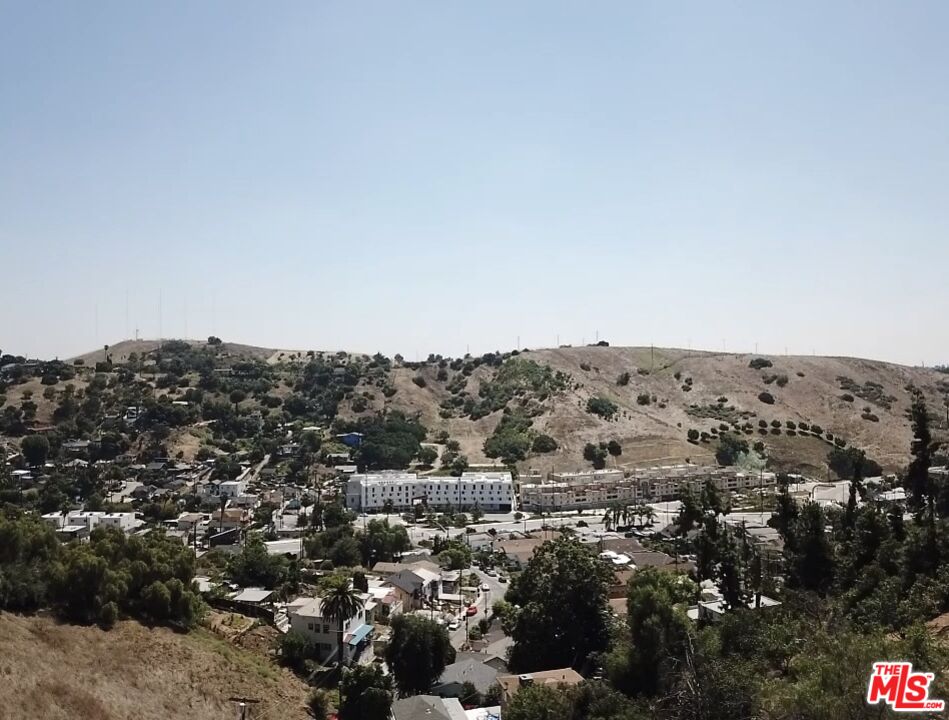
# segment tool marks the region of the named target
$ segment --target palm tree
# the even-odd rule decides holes
[[[656,516],[655,510],[647,505],[642,507],[642,518],[651,526]]]
[[[608,532],[615,526],[619,524],[621,516],[623,511],[621,506],[617,503],[613,501],[609,506],[604,514],[603,521],[604,526]]]
[[[363,602],[357,590],[350,586],[349,579],[343,576],[334,576],[327,580],[321,591],[323,616],[328,619],[336,620],[338,625],[337,635],[338,639],[338,667],[341,672],[344,662],[344,629],[346,622],[359,613],[363,606]]]

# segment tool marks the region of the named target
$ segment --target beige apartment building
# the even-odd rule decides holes
[[[746,473],[731,467],[676,465],[637,469],[626,471],[615,469],[561,473],[550,473],[546,481],[536,482],[533,477],[520,485],[520,504],[523,509],[540,512],[602,508],[615,504],[635,504],[676,500],[683,488],[690,487],[698,491],[710,480],[720,492],[744,492],[775,487],[776,475],[770,472]]]

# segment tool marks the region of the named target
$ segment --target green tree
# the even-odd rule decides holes
[[[786,473],[779,473],[777,477],[777,485],[778,489],[775,512],[769,522],[780,534],[787,548],[794,549],[794,529],[799,513],[796,501],[791,497],[789,489],[790,479]]]
[[[390,562],[411,548],[411,542],[404,525],[391,526],[387,520],[371,520],[366,527],[365,531],[357,534],[362,561],[366,567],[371,567],[377,562]]]
[[[418,461],[420,465],[431,467],[438,458],[438,452],[435,448],[428,446],[423,446],[418,453]]]
[[[403,412],[393,411],[386,414],[368,418],[361,418],[356,428],[363,433],[363,439],[354,456],[358,464],[368,469],[403,469],[408,467],[413,459],[417,457],[421,450],[421,443],[427,435],[427,430],[416,418],[408,418]]]
[[[352,578],[353,588],[364,593],[368,592],[369,587],[368,580],[365,573],[361,571],[354,571]]]
[[[288,666],[299,672],[303,672],[307,661],[316,657],[316,648],[307,635],[295,630],[291,630],[280,636],[280,653],[282,661]]]
[[[467,456],[462,454],[455,456],[450,465],[450,475],[454,477],[460,477],[469,467]]]
[[[929,472],[931,464],[931,446],[932,440],[929,424],[928,410],[923,394],[918,390],[914,390],[911,411],[911,419],[914,436],[911,447],[913,458],[908,468],[905,481],[910,506],[920,513],[927,504],[931,515],[934,509],[935,496]]]
[[[269,554],[261,536],[256,533],[251,533],[247,539],[240,553],[233,555],[228,565],[228,573],[232,581],[242,586],[252,586],[273,589],[283,582],[287,569],[287,560],[281,556],[273,556]]]
[[[512,465],[517,462],[525,460],[532,446],[531,419],[520,414],[505,412],[492,434],[484,441],[484,453],[491,458],[500,458],[506,465]]]
[[[567,690],[547,685],[533,685],[519,689],[504,710],[504,720],[563,720],[572,717],[573,707]]]
[[[49,441],[43,434],[35,434],[29,435],[22,440],[20,448],[24,458],[28,464],[35,467],[42,465],[46,462],[50,449]]]
[[[697,586],[685,578],[647,568],[634,575],[629,584],[627,599],[627,618],[628,636],[611,654],[607,664],[611,679],[618,688],[636,695],[654,696],[672,684],[672,674],[684,657],[689,641],[691,625],[683,609],[697,597]]]
[[[440,677],[446,665],[454,662],[455,653],[445,628],[431,620],[415,615],[399,615],[393,620],[391,638],[385,654],[385,658],[393,674],[397,688],[402,696],[427,692],[435,681]]]
[[[327,554],[327,558],[332,561],[335,567],[354,567],[360,564],[362,556],[359,542],[353,537],[348,535],[344,535],[337,540],[330,548]]]
[[[531,450],[535,453],[549,453],[557,450],[559,446],[556,440],[549,435],[541,433],[535,436],[532,443]]]
[[[312,717],[316,720],[326,720],[329,714],[329,707],[330,707],[328,695],[326,691],[319,689],[314,689],[310,694],[307,703],[308,708]]]
[[[393,691],[392,677],[383,674],[381,669],[374,665],[359,665],[344,671],[340,688],[339,720],[389,720]]]
[[[680,509],[675,521],[678,533],[683,536],[687,534],[695,527],[700,525],[703,517],[703,511],[696,498],[694,493],[690,487],[685,487],[680,490],[679,496],[680,504]]]
[[[607,420],[611,420],[618,413],[618,406],[610,400],[597,396],[588,399],[586,406],[587,412],[597,415]]]
[[[337,660],[338,668],[342,668],[345,662],[344,641],[344,628],[346,623],[360,612],[363,606],[363,602],[359,597],[358,591],[351,587],[349,579],[344,576],[330,576],[320,590],[322,609],[324,617],[337,623]]]
[[[246,399],[246,393],[240,389],[236,389],[230,392],[229,397],[230,402],[234,405],[234,409],[235,413],[237,412],[239,403],[240,403]]]
[[[789,552],[788,564],[789,572],[788,582],[790,586],[825,594],[833,583],[835,570],[834,553],[825,529],[827,522],[822,508],[817,503],[809,502],[802,507],[794,526],[793,535],[795,539],[794,545]]]
[[[723,466],[730,466],[735,464],[740,454],[747,453],[749,448],[747,441],[730,433],[722,433],[719,438],[719,444],[716,450],[716,459],[719,464]]]
[[[523,572],[513,580],[506,599],[518,608],[511,633],[514,643],[510,655],[510,666],[516,673],[579,665],[593,653],[604,651],[609,643],[607,597],[613,579],[613,572],[598,557],[595,550],[572,538],[561,537],[540,547],[531,558]]]
[[[584,447],[583,454],[584,459],[592,463],[595,470],[596,469],[602,469],[605,467],[607,452],[605,448],[595,445],[591,443],[587,443]]]

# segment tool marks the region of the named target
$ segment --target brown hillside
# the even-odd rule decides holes
[[[0,614],[0,677],[0,720],[133,720],[164,720],[168,718],[233,719],[237,708],[228,698],[236,696],[261,699],[253,717],[303,720],[309,716],[304,706],[309,692],[305,684],[288,672],[273,665],[265,658],[234,647],[203,629],[184,636],[165,629],[150,629],[133,622],[124,622],[106,633],[97,628],[60,625],[49,619]]]
[[[542,413],[534,418],[534,429],[552,435],[561,446],[556,452],[529,457],[521,469],[534,468],[543,471],[587,467],[581,453],[585,443],[618,440],[623,448],[622,456],[609,461],[623,467],[684,461],[705,462],[714,459],[716,433],[728,419],[753,425],[751,433],[742,436],[751,443],[764,441],[771,467],[802,470],[819,476],[826,475],[827,431],[864,450],[889,471],[905,466],[910,446],[910,427],[907,417],[910,384],[923,389],[935,420],[934,435],[938,441],[947,438],[946,399],[949,394],[949,377],[934,370],[854,358],[803,356],[764,356],[773,366],[759,369],[748,366],[756,356],[656,348],[580,347],[528,351],[519,356],[570,375],[568,390],[541,401]],[[339,417],[349,419],[390,408],[418,416],[431,431],[447,430],[471,463],[489,463],[482,446],[502,417],[499,411],[473,421],[459,410],[442,418],[442,402],[452,398],[449,383],[464,381],[463,397],[478,399],[481,383],[491,383],[498,369],[487,365],[476,366],[467,378],[460,371],[442,368],[443,380],[438,380],[439,366],[433,363],[418,367],[394,366],[385,381],[396,393],[387,399],[380,386],[362,382],[339,407]],[[225,359],[255,358],[279,367],[283,380],[273,392],[285,397],[306,360],[306,352],[224,343],[217,356]],[[157,348],[157,341],[123,341],[109,348],[115,362],[122,362],[130,352],[146,353]],[[615,402],[619,412],[610,422],[586,411],[587,400],[595,395]],[[800,422],[822,427],[823,440],[794,431]],[[709,442],[689,443],[686,436],[690,428],[711,435]],[[358,396],[365,407],[361,414],[353,411],[352,400]],[[103,358],[101,350],[81,356],[89,362]],[[758,397],[764,391],[775,399],[768,405]],[[627,385],[616,384],[622,373],[630,373]],[[717,408],[727,410],[728,418],[713,417]],[[649,395],[649,405],[636,402],[639,395]],[[50,409],[41,405],[37,417],[44,418]],[[758,432],[761,420],[769,426],[765,434]],[[777,434],[770,427],[775,420],[781,424]],[[195,450],[187,446],[186,457]]]
[[[721,421],[689,414],[690,405],[713,406],[721,396],[754,426],[754,434],[745,436],[749,442],[764,441],[773,465],[825,474],[828,443],[809,436],[787,436],[786,422],[816,424],[862,449],[888,469],[901,468],[907,460],[911,436],[907,414],[910,404],[909,384],[924,389],[936,421],[936,436],[942,438],[946,433],[944,391],[937,386],[949,378],[933,370],[853,358],[794,356],[766,356],[774,366],[758,370],[748,366],[754,355],[693,352],[675,349],[584,347],[530,351],[521,356],[569,374],[575,385],[561,396],[545,401],[545,413],[534,419],[534,427],[553,436],[562,446],[557,452],[530,458],[523,466],[546,470],[585,467],[581,452],[585,443],[616,439],[623,445],[623,455],[616,459],[619,466],[710,460],[714,454],[714,442],[696,445],[687,442],[687,431],[716,429]],[[396,368],[392,379],[399,392],[386,403],[391,407],[420,414],[428,428],[447,429],[473,462],[486,462],[480,446],[499,420],[500,412],[474,422],[461,418],[440,419],[438,406],[446,393],[443,383],[435,382],[435,368],[429,366],[419,371]],[[877,383],[892,401],[855,397],[851,403],[840,398],[847,392],[837,378],[848,378],[864,389],[866,383]],[[594,395],[608,398],[619,406],[618,416],[609,422],[586,411],[586,401]],[[492,376],[493,370],[481,366],[469,378],[468,391],[476,396],[480,380]],[[781,421],[782,434],[759,435],[758,422]],[[783,388],[776,381],[766,384],[765,378],[775,375],[788,378]],[[628,386],[617,385],[617,379],[624,372],[631,373]],[[427,379],[422,389],[410,381],[418,373]],[[762,391],[775,397],[771,406],[758,399]],[[650,394],[650,405],[637,404],[639,394]],[[682,389],[688,378],[693,379],[690,392]],[[863,419],[863,414],[874,414],[879,420]]]

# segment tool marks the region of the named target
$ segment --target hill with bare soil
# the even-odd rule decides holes
[[[280,350],[224,342],[211,348],[205,343],[188,342],[194,349],[209,348],[216,366],[232,366],[242,361],[264,363],[278,405],[295,394],[322,412],[293,416],[323,424],[333,417],[350,422],[390,409],[418,416],[430,432],[430,440],[446,432],[472,465],[499,462],[486,455],[484,446],[506,411],[530,418],[530,435],[549,434],[559,445],[553,453],[529,453],[518,465],[522,471],[532,468],[542,472],[589,467],[582,454],[586,443],[619,442],[623,453],[606,461],[620,467],[713,460],[721,433],[737,434],[751,445],[762,442],[770,467],[825,475],[827,452],[838,442],[862,449],[887,470],[898,470],[908,461],[911,433],[908,417],[912,386],[921,389],[927,396],[937,441],[946,440],[949,376],[935,370],[855,358],[804,356],[761,356],[636,347],[566,347],[452,359],[434,355],[419,363],[338,352]],[[160,357],[158,341],[141,340],[120,342],[108,349],[113,363],[120,364],[137,354],[140,376],[156,386],[155,396],[172,392],[155,383],[155,375],[142,374],[141,359]],[[201,431],[177,431],[170,442],[190,459],[201,444]],[[174,382],[178,396],[200,379],[193,373]],[[259,394],[240,403],[242,412],[261,410]],[[104,358],[102,350],[81,356],[87,366]],[[41,402],[36,417],[46,421],[51,409]],[[9,389],[8,403],[24,392],[26,385]],[[40,397],[38,381],[30,380],[34,398]],[[603,411],[591,413],[590,400]]]
[[[164,720],[168,718],[234,719],[237,707],[228,698],[241,697],[260,699],[252,717],[303,720],[309,716],[305,707],[308,691],[306,684],[260,655],[235,647],[204,629],[184,635],[162,628],[150,629],[133,622],[123,622],[106,632],[94,627],[62,625],[46,618],[4,614],[0,616],[0,677],[0,719],[63,720]]]
[[[735,431],[751,443],[764,442],[771,466],[826,474],[826,454],[837,436],[865,451],[887,469],[901,468],[907,461],[912,433],[907,415],[911,402],[910,385],[923,389],[936,422],[936,435],[940,440],[946,435],[945,406],[949,377],[936,371],[862,359],[807,356],[759,356],[651,348],[585,347],[535,350],[518,356],[570,377],[567,389],[540,402],[540,411],[533,419],[533,429],[554,437],[561,447],[553,453],[532,455],[521,465],[545,471],[589,466],[582,456],[584,444],[615,440],[622,445],[622,455],[608,461],[622,467],[687,461],[713,461],[718,433]],[[396,394],[375,408],[388,407],[419,414],[427,428],[447,431],[472,462],[492,462],[483,453],[483,444],[502,417],[499,411],[474,420],[456,414],[447,418],[442,410],[454,373],[440,383],[437,362],[419,368],[393,368],[392,379]],[[490,383],[497,370],[481,365],[469,374],[463,391],[477,398],[481,384]],[[590,398],[604,398],[617,406],[610,420],[587,410]],[[689,442],[688,430],[707,433],[707,441]]]

